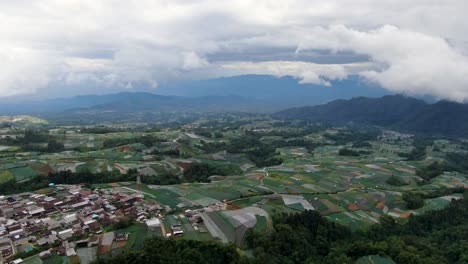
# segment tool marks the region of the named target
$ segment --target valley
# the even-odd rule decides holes
[[[158,127],[141,124],[102,125],[96,126],[62,126],[33,122],[1,129],[0,188],[4,197],[26,197],[35,193],[55,196],[63,190],[75,186],[82,191],[98,194],[117,195],[137,199],[136,205],[143,208],[157,208],[115,218],[112,222],[124,221],[129,216],[136,231],[167,238],[173,236],[188,240],[230,242],[244,248],[249,229],[259,232],[271,229],[273,216],[283,213],[295,213],[312,210],[331,221],[354,230],[365,230],[378,223],[382,217],[390,217],[401,224],[406,223],[411,216],[424,215],[426,211],[443,209],[454,200],[461,199],[468,184],[466,165],[456,162],[468,155],[467,142],[459,139],[428,137],[401,133],[377,127],[334,126],[311,122],[278,120],[265,115],[250,115],[230,113],[202,119],[177,127]],[[98,221],[107,232],[120,233],[101,220],[122,210],[117,208],[101,215]],[[107,250],[103,253],[99,250],[87,259],[105,259],[114,254]],[[156,231],[144,225],[153,220],[159,223]],[[60,219],[64,214],[51,211],[49,217]],[[89,232],[87,236],[95,236],[96,232]]]

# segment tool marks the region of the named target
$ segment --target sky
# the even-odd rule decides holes
[[[128,0],[124,1],[90,0],[0,0],[0,97],[52,97],[93,93],[100,94],[118,91],[137,91],[147,89],[156,92],[161,83],[170,81],[207,79],[248,74],[264,74],[276,76],[293,76],[300,83],[322,84],[325,90],[333,80],[342,80],[354,75],[390,91],[410,95],[426,95],[459,102],[468,101],[468,0],[285,0],[277,1],[251,0],[174,0],[166,1]]]

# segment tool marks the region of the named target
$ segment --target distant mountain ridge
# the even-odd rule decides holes
[[[291,76],[277,77],[269,75],[239,75],[241,76],[226,77],[204,80],[181,81],[164,84],[157,88],[156,93],[163,95],[188,96],[192,97],[207,96],[219,96],[232,95],[246,97],[271,103],[276,105],[278,110],[286,107],[313,105],[326,103],[338,99],[349,99],[357,96],[378,97],[390,94],[392,93],[382,88],[364,81],[358,76],[350,76],[346,79],[340,80],[329,80],[331,86],[326,86],[317,84],[299,83],[298,79]]]
[[[0,114],[9,115],[28,114],[46,116],[60,114],[58,113],[67,114],[82,112],[93,112],[98,113],[102,111],[127,112],[148,111],[152,112],[169,111],[219,111],[223,110],[232,111],[236,110],[240,111],[257,109],[264,110],[262,106],[269,110],[273,110],[268,105],[250,98],[232,95],[230,96],[213,96],[193,97],[171,96],[161,95],[145,92],[122,92],[117,94],[76,96],[69,98],[61,98],[30,102],[23,102],[11,104],[4,103],[0,105]]]
[[[238,96],[211,96],[195,97],[167,96],[141,92],[139,93],[120,93],[121,97],[117,100],[101,104],[94,105],[83,109],[84,110],[113,110],[122,112],[143,111],[210,111],[231,110],[235,109],[240,110],[247,110],[252,108],[248,106],[253,103],[254,99]]]
[[[468,137],[468,104],[463,104],[445,101],[440,101],[432,104],[416,99],[399,95],[389,95],[379,98],[369,98],[363,97],[353,98],[349,100],[336,100],[323,105],[292,108],[281,111],[272,115],[276,118],[285,119],[296,119],[335,124],[340,124],[353,123],[367,125],[375,125],[404,131],[414,133],[430,135],[438,135],[454,137]]]
[[[210,96],[190,98],[191,97],[170,96],[166,96],[143,92],[136,93],[122,93],[111,95],[112,100],[104,101],[102,103],[85,107],[79,107],[62,110],[43,112],[38,114],[38,116],[63,124],[93,124],[105,122],[120,123],[159,122],[163,120],[168,121],[191,116],[192,117],[208,113],[235,112],[266,112],[270,113],[272,109],[270,105],[248,98],[237,96]]]
[[[205,80],[180,81],[167,83],[163,83],[156,89],[151,92],[124,92],[101,95],[82,95],[71,97],[37,100],[31,100],[32,96],[26,101],[19,99],[12,101],[5,98],[0,101],[0,114],[12,115],[25,114],[31,114],[35,115],[44,113],[69,111],[72,109],[102,107],[111,105],[117,102],[125,104],[127,100],[132,102],[133,106],[146,105],[146,108],[150,108],[151,102],[160,104],[162,109],[179,110],[187,109],[187,106],[194,106],[194,111],[198,111],[208,105],[207,110],[213,109],[213,105],[222,102],[229,110],[276,111],[290,107],[321,104],[338,99],[347,99],[358,96],[377,97],[390,94],[389,91],[362,81],[356,76],[351,76],[345,80],[331,80],[331,86],[327,86],[312,84],[300,84],[296,78],[288,76],[282,77],[277,77],[265,75],[240,75],[242,76],[227,77]],[[170,107],[164,106],[165,102],[172,102],[176,104]],[[181,106],[181,109],[176,109],[176,106]],[[237,110],[232,107],[238,105]]]

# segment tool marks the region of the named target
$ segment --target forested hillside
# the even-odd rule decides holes
[[[361,97],[348,100],[337,100],[324,105],[293,108],[276,113],[272,116],[282,119],[296,119],[335,124],[356,123],[356,124],[373,125],[381,126],[413,133],[460,137],[464,137],[468,136],[468,105],[445,101],[441,101],[433,104],[429,104],[424,101],[399,95],[393,96],[385,96],[381,98],[369,98]]]

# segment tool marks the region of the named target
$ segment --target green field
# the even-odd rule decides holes
[[[26,167],[19,167],[10,169],[10,171],[14,176],[17,182],[18,181],[22,181],[29,178],[34,176],[37,175],[35,171],[30,168],[29,166],[24,166]]]
[[[15,178],[11,172],[7,170],[0,173],[0,184],[3,183],[7,182],[11,180],[15,179]]]

